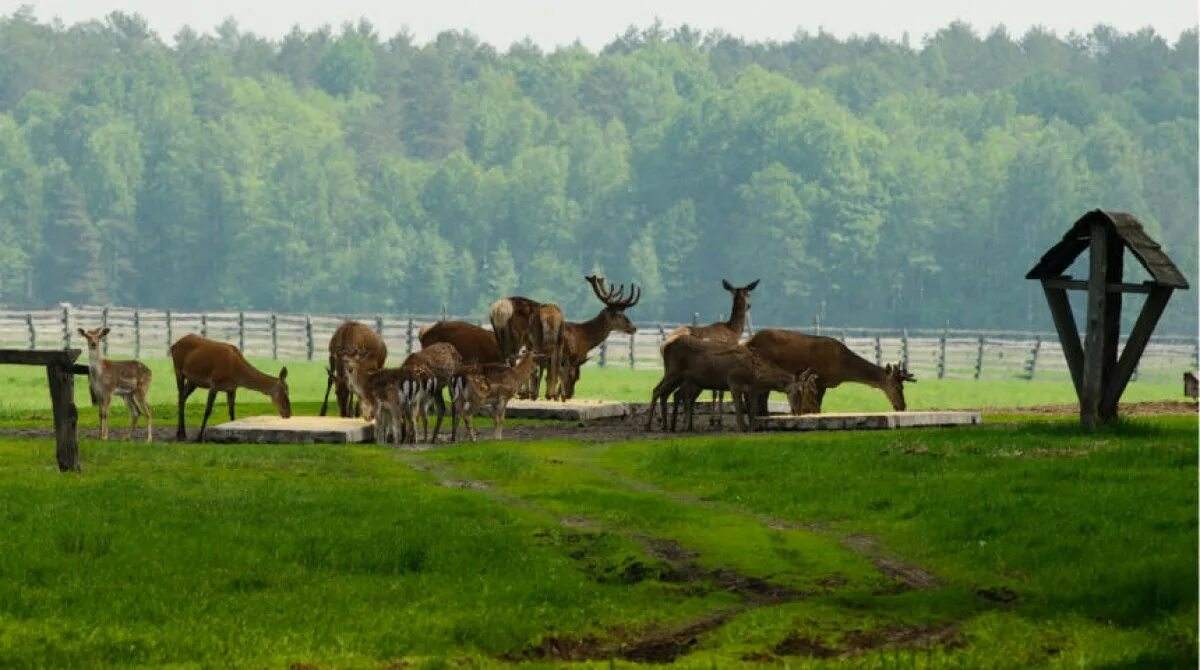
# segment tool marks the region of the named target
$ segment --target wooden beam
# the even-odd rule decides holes
[[[1083,352],[1079,336],[1079,332],[1065,290],[1061,288],[1052,288],[1043,280],[1043,287],[1048,304],[1077,395],[1082,400],[1082,384]]]
[[[1134,293],[1149,294],[1156,284],[1148,281],[1141,284],[1117,283],[1110,282],[1106,284],[1105,288],[1108,293]],[[1043,284],[1055,288],[1060,288],[1068,290],[1088,290],[1088,281],[1075,280],[1068,277],[1060,278],[1043,280]]]
[[[1115,404],[1108,408],[1103,401],[1104,392],[1109,386],[1116,368],[1120,337],[1121,312],[1123,299],[1120,292],[1109,293],[1106,297],[1104,331],[1102,342],[1102,382],[1099,406],[1099,417],[1102,422],[1116,421],[1117,417]],[[1123,260],[1125,245],[1115,230],[1108,230],[1106,271],[1104,278],[1105,286],[1118,285],[1123,281]]]
[[[1146,301],[1125,345],[1104,393],[1101,404],[1103,409],[1110,409],[1115,416],[1117,404],[1143,353],[1173,291],[1171,287],[1160,286],[1155,288]]]
[[[54,364],[46,366],[50,390],[55,431],[57,464],[61,472],[80,471],[78,448],[77,409],[74,400],[74,377],[69,365]]]
[[[1101,423],[1100,404],[1103,388],[1106,336],[1109,331],[1107,324],[1107,293],[1105,286],[1109,257],[1107,232],[1103,224],[1094,222],[1091,226],[1087,311],[1086,316],[1082,390],[1080,394],[1080,416],[1082,425],[1087,429],[1094,429]]]
[[[55,350],[16,350],[2,349],[0,353],[0,364],[53,365],[67,366],[73,364],[82,352],[77,349]]]

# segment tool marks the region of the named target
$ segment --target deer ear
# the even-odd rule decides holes
[[[745,287],[745,290],[754,290],[757,286],[759,283],[760,279],[756,279]]]
[[[108,335],[111,331],[112,330],[108,327],[103,327],[98,336],[102,338]]]
[[[87,334],[82,328],[78,328],[77,331],[80,335],[86,338]]]
[[[287,370],[286,366],[281,369],[279,376],[280,381],[282,381],[286,380],[287,374]]]
[[[725,290],[730,291],[734,291],[735,289],[726,279],[722,279],[722,285]]]

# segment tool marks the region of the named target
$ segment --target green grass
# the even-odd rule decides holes
[[[569,442],[489,443],[416,453],[375,447],[159,445],[85,441],[83,475],[53,472],[50,440],[0,439],[0,667],[160,667],[345,668],[498,666],[530,655],[547,638],[617,644],[719,616],[677,660],[682,667],[760,667],[765,660],[794,667],[1195,667],[1197,656],[1197,422],[1195,416],[1129,420],[1118,428],[1084,435],[1069,418],[947,430],[703,437],[601,444]],[[894,561],[920,566],[937,578],[929,588],[906,589],[845,542],[866,534]],[[723,586],[720,574],[764,580],[803,597],[750,604]],[[668,539],[687,552],[697,574],[681,580],[677,564],[652,549]],[[788,640],[806,642],[810,655],[786,650]],[[811,655],[813,649],[846,655],[828,660]]]

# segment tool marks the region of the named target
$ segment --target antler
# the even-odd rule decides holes
[[[610,307],[623,310],[633,306],[640,300],[641,293],[640,288],[631,283],[630,297],[625,298],[625,285],[621,284],[615,289],[608,285],[603,278],[597,275],[590,275],[585,278],[591,286],[597,298]]]

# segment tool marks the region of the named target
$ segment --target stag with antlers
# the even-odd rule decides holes
[[[604,304],[604,308],[592,319],[583,323],[567,322],[563,325],[564,346],[560,372],[562,387],[556,397],[561,400],[573,398],[574,386],[580,375],[580,370],[590,351],[605,341],[614,330],[628,334],[636,333],[636,328],[624,312],[637,304],[641,296],[640,288],[631,283],[629,297],[625,296],[624,283],[614,289],[600,276],[592,275],[585,277],[597,298]]]

